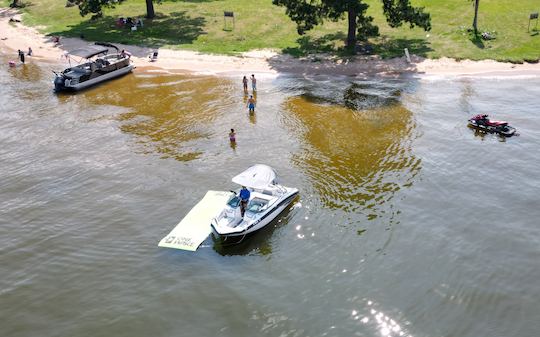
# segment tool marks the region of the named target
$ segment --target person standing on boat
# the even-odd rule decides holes
[[[242,186],[242,190],[241,188],[239,195],[240,199],[240,205],[241,217],[243,218],[247,207],[250,196],[250,191],[244,186]]]

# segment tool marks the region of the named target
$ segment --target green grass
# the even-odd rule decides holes
[[[193,0],[189,1],[171,0],[155,5],[157,16],[154,20],[144,20],[144,28],[135,32],[114,26],[117,17],[144,17],[146,8],[143,0],[129,0],[113,9],[105,9],[103,18],[92,20],[80,17],[77,7],[66,8],[63,0],[27,0],[23,18],[25,24],[36,27],[43,33],[66,36],[81,36],[92,41],[103,41],[159,47],[189,49],[208,53],[233,54],[254,49],[268,48],[277,49],[297,56],[320,52],[336,53],[342,56],[347,22],[328,22],[303,36],[297,35],[295,26],[285,14],[285,9],[271,5],[271,0]],[[366,0],[370,5],[369,14],[375,17],[375,22],[380,28],[381,36],[370,40],[375,52],[384,57],[403,56],[403,48],[407,47],[411,53],[432,58],[449,57],[460,59],[492,59],[515,62],[539,60],[540,54],[540,35],[533,31],[527,33],[528,13],[540,10],[540,4],[535,0],[481,0],[479,18],[479,30],[495,32],[496,40],[485,41],[466,31],[472,24],[473,8],[469,0],[412,0],[416,6],[424,6],[432,17],[432,30],[428,33],[419,28],[409,29],[407,25],[396,29],[390,28],[385,22],[381,7],[380,0]],[[225,10],[235,12],[235,26],[228,20],[226,29],[224,25],[223,14]],[[8,1],[0,0],[7,7]]]

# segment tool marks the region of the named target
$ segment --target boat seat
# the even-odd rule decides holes
[[[508,124],[507,122],[503,121],[489,121],[487,124],[491,126],[504,126]]]

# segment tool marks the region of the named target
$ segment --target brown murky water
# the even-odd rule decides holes
[[[410,78],[396,80],[259,75],[256,114],[249,116],[240,78],[185,75],[139,69],[133,74],[75,95],[52,93],[51,65],[32,63],[10,70],[5,56],[0,56],[0,116],[0,262],[0,335],[5,336],[515,336],[535,336],[539,330],[540,294],[539,166],[540,122],[536,103],[540,93],[540,78],[485,78],[472,79]],[[157,248],[157,244],[209,189],[231,189],[230,178],[253,163],[267,163],[277,170],[283,184],[300,188],[300,200],[277,221],[238,246],[224,247],[208,239],[196,253]],[[515,125],[522,135],[504,141],[494,135],[479,135],[466,127],[466,118],[476,112],[488,112]],[[233,148],[227,140],[230,127],[237,131],[237,144]]]

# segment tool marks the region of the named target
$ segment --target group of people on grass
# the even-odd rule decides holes
[[[138,26],[142,28],[144,24],[143,25],[143,20],[140,18],[130,18],[132,17],[125,18],[121,17],[117,19],[116,24],[117,27],[130,27],[128,28],[136,27]]]

